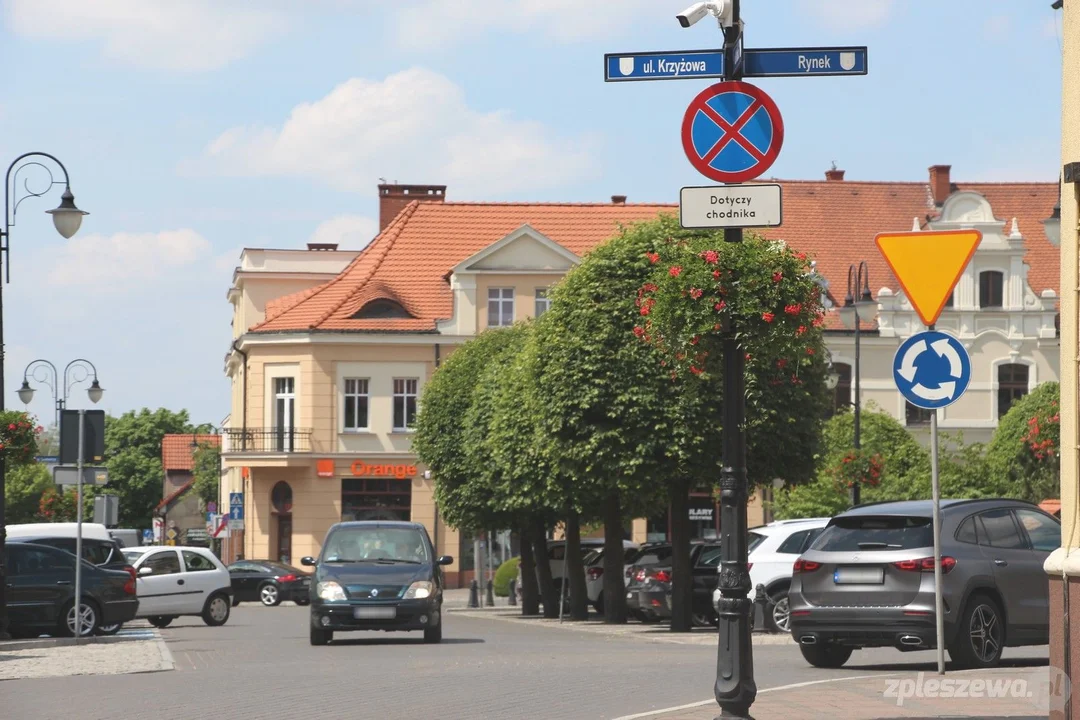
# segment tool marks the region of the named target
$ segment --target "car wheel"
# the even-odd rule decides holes
[[[241,602],[241,601],[238,596],[234,596],[232,602],[232,607],[237,607]]]
[[[122,623],[115,623],[117,624],[99,626],[96,634],[103,636],[111,636],[116,635],[123,625]]]
[[[224,625],[230,616],[231,604],[228,597],[223,594],[214,594],[207,601],[202,612],[202,617],[206,625],[214,627]]]
[[[281,601],[279,588],[273,583],[266,583],[259,588],[259,592],[260,602],[267,607],[274,607],[279,605]]]
[[[326,646],[333,638],[333,631],[319,629],[312,627],[310,630],[310,645],[315,646]]]
[[[93,635],[99,627],[99,616],[96,606],[90,601],[84,599],[80,606],[78,623],[76,619],[76,613],[73,600],[66,606],[61,616],[61,634],[70,637],[77,635],[83,637]],[[78,626],[78,632],[75,631]]]
[[[995,601],[985,595],[975,595],[967,602],[954,642],[948,647],[950,656],[954,663],[962,668],[988,668],[995,667],[999,664],[1005,643],[1005,625],[1001,610]]]
[[[306,596],[300,596],[293,599],[295,604],[299,606],[306,606],[310,605],[310,598]]]
[[[442,642],[442,623],[440,618],[439,623],[433,627],[429,627],[424,630],[424,642],[430,644],[437,644]]]
[[[772,597],[771,610],[768,616],[767,627],[774,632],[790,633],[790,607],[787,588],[777,591]]]
[[[829,643],[808,645],[800,644],[800,650],[805,660],[813,666],[819,668],[834,669],[842,667],[852,655],[853,648]]]
[[[167,627],[175,618],[175,616],[152,616],[147,618],[148,622],[153,626],[160,629]]]

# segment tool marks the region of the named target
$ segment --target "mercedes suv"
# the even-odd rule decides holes
[[[836,668],[844,664],[856,648],[893,646],[902,651],[936,648],[932,506],[931,501],[907,501],[860,505],[833,518],[811,546],[795,561],[789,594],[791,632],[811,666]],[[1060,522],[1031,503],[1011,499],[941,500],[941,556],[945,646],[956,666],[986,668],[999,664],[1003,647],[1046,644],[1049,633],[1048,579],[1042,566],[1049,553],[1060,546]]]

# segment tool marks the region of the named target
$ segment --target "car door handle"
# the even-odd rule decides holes
[[[177,581],[178,585],[184,585],[185,583],[186,582],[182,579],[180,579]]]
[[[994,559],[994,561],[995,565],[1000,566],[1007,566],[1008,564],[1007,560],[1001,559]]]
[[[63,580],[57,581],[56,585],[72,585],[71,581]]]

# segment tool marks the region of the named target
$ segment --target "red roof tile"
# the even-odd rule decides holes
[[[162,459],[163,469],[167,471],[174,470],[189,471],[193,470],[193,449],[191,445],[193,439],[199,444],[210,444],[220,446],[221,440],[220,435],[204,434],[170,434],[164,436],[162,442]]]
[[[638,204],[412,203],[334,280],[269,303],[266,318],[253,332],[307,331],[434,332],[436,320],[449,319],[453,312],[453,300],[447,276],[454,266],[526,224],[579,256],[614,234],[619,224],[651,219],[661,212],[677,213],[678,205]],[[805,252],[817,262],[817,270],[830,281],[834,301],[843,302],[849,265],[866,259],[870,269],[870,282],[873,293],[886,286],[898,292],[899,287],[873,242],[879,232],[909,230],[915,217],[924,225],[937,214],[926,182],[780,181],[784,194],[784,226],[763,233]],[[1026,242],[1030,284],[1035,294],[1058,287],[1059,252],[1047,241],[1041,221],[1049,216],[1057,198],[1056,183],[956,183],[953,190],[979,192],[986,197],[999,220],[1010,222],[1015,216]],[[351,317],[369,301],[379,298],[395,299],[414,317],[409,319],[355,319]],[[825,327],[840,327],[836,318],[830,317]]]

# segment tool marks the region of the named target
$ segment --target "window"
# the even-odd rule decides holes
[[[116,550],[112,543],[84,538],[82,549],[83,560],[99,566],[108,563]],[[76,538],[43,538],[31,540],[32,542],[56,548],[74,555],[76,550]]]
[[[953,308],[955,300],[954,299],[955,291],[949,294],[946,300],[944,307],[947,308]]]
[[[998,367],[998,418],[1004,417],[1014,402],[1025,396],[1028,392],[1028,366],[1021,364],[1003,364]]]
[[[368,426],[369,398],[369,379],[346,378],[344,389],[344,430],[349,431],[367,430]]]
[[[963,521],[957,531],[956,538],[959,542],[974,544],[978,544],[978,536],[974,516],[972,516]]]
[[[185,550],[181,552],[187,572],[211,571],[216,569],[215,565],[208,559],[200,554],[193,551]]]
[[[928,425],[931,421],[931,416],[934,411],[920,408],[906,401],[905,418],[907,426]]]
[[[1031,510],[1015,510],[1017,518],[1026,531],[1033,548],[1038,551],[1052,552],[1061,546],[1061,526],[1053,519],[1041,513]]]
[[[178,557],[176,552],[171,550],[157,553],[149,556],[140,568],[151,568],[153,576],[159,575],[180,573],[181,569]]]
[[[722,557],[722,548],[718,545],[713,546],[704,546],[699,554],[695,565],[698,567],[718,567]]]
[[[833,363],[833,371],[837,373],[839,377],[838,383],[835,389],[833,405],[833,412],[835,413],[843,411],[852,406],[852,366],[845,363]]]
[[[391,478],[351,478],[342,480],[342,521],[384,520],[403,521],[410,521],[412,481],[408,480],[399,480]]]
[[[979,304],[980,308],[1001,308],[1003,305],[1003,273],[999,271],[985,271],[979,274]]]
[[[784,540],[777,550],[778,553],[785,554],[793,554],[797,555],[802,553],[803,548],[810,533],[808,530],[794,533]]]
[[[1007,509],[986,511],[980,515],[981,526],[979,530],[979,537],[982,544],[1004,549],[1024,549],[1026,544],[1012,516],[1011,512]]]
[[[274,381],[274,420],[276,447],[277,452],[291,452],[293,448],[295,419],[295,390],[294,377],[276,377]]]
[[[393,430],[400,431],[411,429],[415,423],[417,409],[418,379],[393,379]]]
[[[511,326],[514,321],[514,288],[488,288],[488,327]]]
[[[827,552],[851,552],[880,550],[919,549],[933,546],[933,532],[930,518],[909,516],[885,516],[873,517],[855,516],[835,519],[833,523],[813,544],[812,549]]]
[[[748,549],[748,553],[752,552],[759,545],[766,539],[766,536],[749,530],[747,543]]]
[[[548,290],[545,288],[539,288],[535,290],[535,317],[539,317],[551,307],[551,301],[548,295]]]
[[[365,305],[351,317],[355,319],[406,319],[412,317],[406,309],[397,302],[387,299],[378,299],[370,302]]]
[[[548,554],[550,560],[560,561],[565,558],[565,544],[550,545]]]
[[[61,570],[70,570],[73,575],[75,558],[55,549],[46,549],[32,548],[21,546],[17,543],[12,543],[7,549],[10,576],[29,575],[41,573],[51,573]]]

